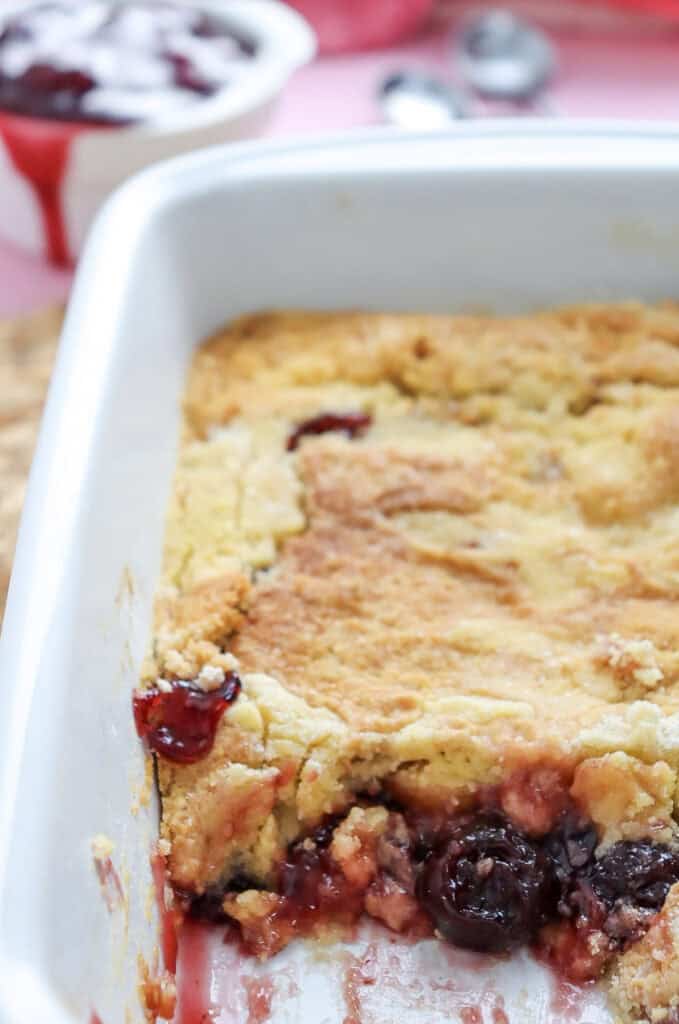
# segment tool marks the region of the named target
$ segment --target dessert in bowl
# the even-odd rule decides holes
[[[0,15],[0,218],[3,234],[16,243],[43,252],[58,264],[68,264],[78,251],[93,214],[108,192],[128,175],[158,159],[210,143],[243,137],[260,131],[289,75],[314,54],[314,36],[301,17],[276,0],[229,3],[138,0],[118,3],[107,0],[39,0],[26,6],[11,6]]]

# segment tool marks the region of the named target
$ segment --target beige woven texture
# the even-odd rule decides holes
[[[30,466],[61,325],[62,313],[59,308],[52,308],[19,320],[0,321],[0,623],[3,616],[16,540],[16,535]]]

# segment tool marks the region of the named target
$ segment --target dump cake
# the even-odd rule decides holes
[[[298,934],[333,935],[366,912],[392,929],[502,955],[526,943],[577,982],[607,976],[619,1016],[628,1020],[679,1020],[679,844],[675,819],[679,741],[679,307],[627,305],[568,308],[524,317],[279,313],[242,318],[199,348],[190,371],[181,448],[171,503],[151,654],[133,702],[137,726],[157,758],[162,810],[160,847],[178,905],[188,914],[237,923],[246,949],[270,957]]]

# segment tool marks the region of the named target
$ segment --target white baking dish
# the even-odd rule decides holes
[[[30,485],[0,650],[0,1022],[6,1024],[72,1024],[96,1008],[105,1024],[142,1020],[135,993],[137,952],[150,956],[156,932],[148,900],[148,849],[156,828],[154,807],[131,814],[132,791],[142,775],[142,756],[131,724],[130,695],[148,636],[151,599],[159,563],[164,512],[175,455],[180,394],[186,363],[195,344],[219,323],[246,310],[275,306],[451,310],[478,306],[511,309],[582,299],[657,298],[676,294],[679,277],[679,129],[505,123],[461,126],[454,135],[417,137],[371,133],[334,141],[242,146],[205,151],[146,172],[119,192],[101,215],[78,274]],[[555,1020],[545,975],[525,958],[481,972],[441,947],[390,948],[383,933],[379,953],[399,963],[366,989],[367,1004],[382,999],[381,1024],[394,1019],[427,1024],[453,1020],[473,989],[487,1004],[494,976],[512,1023]],[[302,944],[271,966],[278,988],[271,1021],[340,1021],[345,1017],[337,950],[319,962]],[[129,898],[128,912],[106,910],[91,862],[90,839],[103,832],[116,843],[113,859]],[[230,993],[218,1021],[248,1020],[234,969],[221,978]],[[569,1020],[607,1020],[594,1005]],[[222,946],[220,955],[226,965],[234,953]],[[304,980],[297,995],[290,976]]]

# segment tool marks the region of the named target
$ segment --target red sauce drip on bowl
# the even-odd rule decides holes
[[[246,993],[248,1017],[247,1024],[263,1024],[270,1019],[271,1008],[273,993],[273,982],[271,978],[258,978],[253,977],[244,979],[242,983]]]
[[[35,197],[40,213],[45,243],[46,254],[50,261],[62,266],[69,266],[71,259],[63,214],[62,195],[63,183],[68,166],[72,141],[84,129],[79,125],[62,123],[58,124],[38,119],[27,119],[0,112],[0,136],[13,166],[30,187]]]
[[[165,892],[168,876],[165,858],[156,849],[151,856],[151,865],[153,881],[161,928],[161,946],[164,968],[174,975],[176,971],[178,946],[178,932],[183,920],[183,914],[179,909],[166,905]]]
[[[241,681],[235,672],[229,672],[220,686],[207,692],[189,680],[176,680],[170,683],[170,688],[167,692],[155,687],[135,693],[133,699],[134,719],[139,736],[145,740],[152,751],[172,761],[180,763],[194,763],[208,754],[213,746],[217,727],[225,710],[237,697],[241,689]]]
[[[209,956],[210,929],[201,923],[186,919],[179,930],[179,949],[177,979],[177,1004],[175,1024],[206,1024],[213,1020],[210,999],[210,982],[211,972]]]

